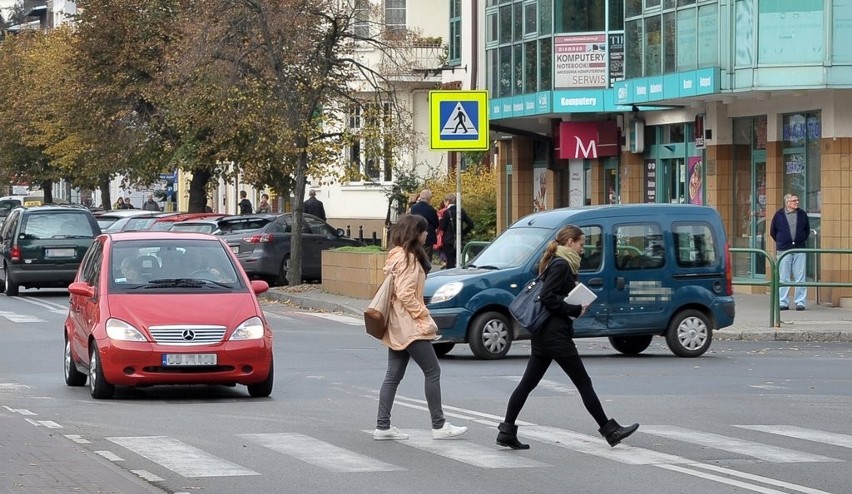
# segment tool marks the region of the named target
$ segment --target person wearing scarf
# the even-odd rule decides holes
[[[509,400],[504,421],[498,427],[497,444],[515,449],[528,449],[530,445],[521,443],[517,437],[518,427],[515,423],[529,395],[536,387],[554,360],[571,380],[577,389],[587,410],[597,423],[601,434],[613,447],[638,429],[639,423],[623,427],[606,415],[576,348],[573,338],[574,332],[572,318],[581,317],[588,307],[568,304],[563,300],[578,282],[578,272],[585,240],[584,232],[575,225],[567,225],[558,232],[555,239],[550,241],[539,263],[539,269],[543,279],[541,302],[549,311],[551,315],[540,330],[531,335],[531,354],[524,374]]]

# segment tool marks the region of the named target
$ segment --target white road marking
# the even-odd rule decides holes
[[[24,302],[44,308],[52,312],[60,314],[67,314],[68,310],[68,306],[66,303],[65,305],[57,303],[39,299],[27,296],[21,296],[17,299]]]
[[[810,494],[827,494],[825,491],[797,485],[786,482],[752,474],[737,471],[715,465],[699,463],[689,465],[691,466],[722,473],[731,476],[735,476],[749,480],[763,483],[799,492]]]
[[[4,409],[5,407],[9,412],[14,413],[15,413],[26,416],[33,416],[37,415],[37,414],[27,409],[14,409],[4,405]]]
[[[520,455],[507,454],[507,450],[484,446],[466,441],[463,437],[449,440],[433,440],[430,431],[418,430],[402,430],[409,435],[409,440],[396,441],[397,443],[411,447],[457,461],[481,468],[499,469],[512,468],[547,467],[551,466]],[[363,431],[370,434],[374,431]]]
[[[733,425],[735,427],[763,432],[816,442],[847,448],[852,448],[852,435],[836,433],[830,433],[823,431],[803,428],[790,425]]]
[[[739,439],[716,434],[702,432],[673,426],[644,425],[638,430],[641,432],[708,447],[752,457],[769,462],[782,463],[805,462],[831,462],[840,460],[827,457]]]
[[[143,479],[149,482],[160,482],[164,480],[164,479],[146,470],[129,470],[138,476]]]
[[[364,326],[364,320],[356,317],[344,315],[330,313],[310,312],[298,312],[296,313],[320,318],[349,325],[358,326]]]
[[[315,466],[334,472],[364,472],[397,471],[405,469],[388,463],[338,447],[318,439],[298,433],[272,433],[268,434],[240,434],[239,436],[269,449],[292,457]]]
[[[124,461],[123,458],[110,451],[102,450],[96,450],[95,453],[112,462]]]
[[[185,477],[212,477],[258,475],[260,474],[236,464],[209,454],[202,450],[172,438],[164,436],[145,436],[143,437],[111,437],[107,439],[156,463]]]
[[[634,465],[645,465],[666,464],[689,463],[693,461],[682,457],[630,446],[623,443],[616,448],[611,448],[602,438],[553,427],[538,425],[534,425],[521,428],[518,433],[519,437],[523,440],[528,438],[581,453],[604,458],[622,463]]]
[[[5,318],[12,322],[19,323],[45,322],[44,320],[34,316],[5,311],[0,311],[0,316]]]
[[[31,388],[27,385],[16,383],[0,383],[0,391],[14,391],[26,389]]]
[[[32,425],[39,427],[45,427],[53,429],[62,428],[61,425],[53,421],[46,420],[40,421],[32,419],[27,418],[26,421]]]
[[[65,437],[74,442],[78,444],[89,444],[92,442],[79,435],[65,435]]]
[[[786,494],[785,492],[756,485],[703,472],[692,470],[683,466],[673,465],[658,465],[659,468],[694,476],[708,480],[737,487],[748,490],[765,494]],[[819,493],[826,494],[821,491],[809,489],[805,490],[799,486],[796,486],[800,492],[809,492],[813,494]],[[768,481],[773,479],[764,479]]]

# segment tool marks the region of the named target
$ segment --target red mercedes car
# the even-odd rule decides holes
[[[116,385],[136,387],[171,384],[245,384],[251,397],[269,397],[273,387],[273,365],[272,334],[255,295],[268,290],[267,282],[248,279],[226,244],[220,238],[198,233],[138,232],[99,235],[87,251],[73,283],[69,286],[70,305],[65,324],[64,374],[67,386],[84,386],[88,379],[91,396],[98,399],[112,397]]]

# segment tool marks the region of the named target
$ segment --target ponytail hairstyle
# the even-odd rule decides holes
[[[556,252],[558,246],[567,244],[568,240],[572,239],[576,241],[580,239],[584,234],[580,228],[574,225],[569,224],[561,228],[557,234],[555,239],[551,240],[547,245],[538,266],[539,274],[542,274],[549,264]]]
[[[428,273],[431,267],[431,263],[428,259],[425,251],[419,239],[422,232],[428,231],[428,224],[425,218],[419,215],[403,214],[398,217],[398,221],[393,226],[391,233],[390,243],[392,247],[401,246],[405,253],[414,255],[424,268],[424,270]],[[409,257],[406,255],[406,268],[408,265]]]

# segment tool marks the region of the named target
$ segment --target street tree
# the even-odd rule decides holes
[[[234,86],[223,101],[220,115],[226,115],[234,133],[220,143],[221,159],[239,164],[244,177],[255,184],[284,184],[292,188],[294,220],[291,257],[287,278],[290,284],[301,284],[303,201],[308,176],[331,176],[346,163],[341,150],[355,137],[345,125],[356,107],[359,113],[375,115],[367,132],[382,132],[384,147],[367,151],[392,166],[395,155],[411,149],[408,113],[396,99],[396,89],[388,73],[402,74],[411,61],[406,35],[388,36],[376,14],[365,8],[366,2],[343,0],[233,0],[199,4],[200,8],[212,9],[195,16],[205,21],[195,24],[195,39],[202,42],[189,42],[186,46],[199,48],[203,46],[206,54],[196,60],[226,61],[231,67],[223,72],[233,76]],[[375,53],[373,60],[366,60],[357,53]]]

